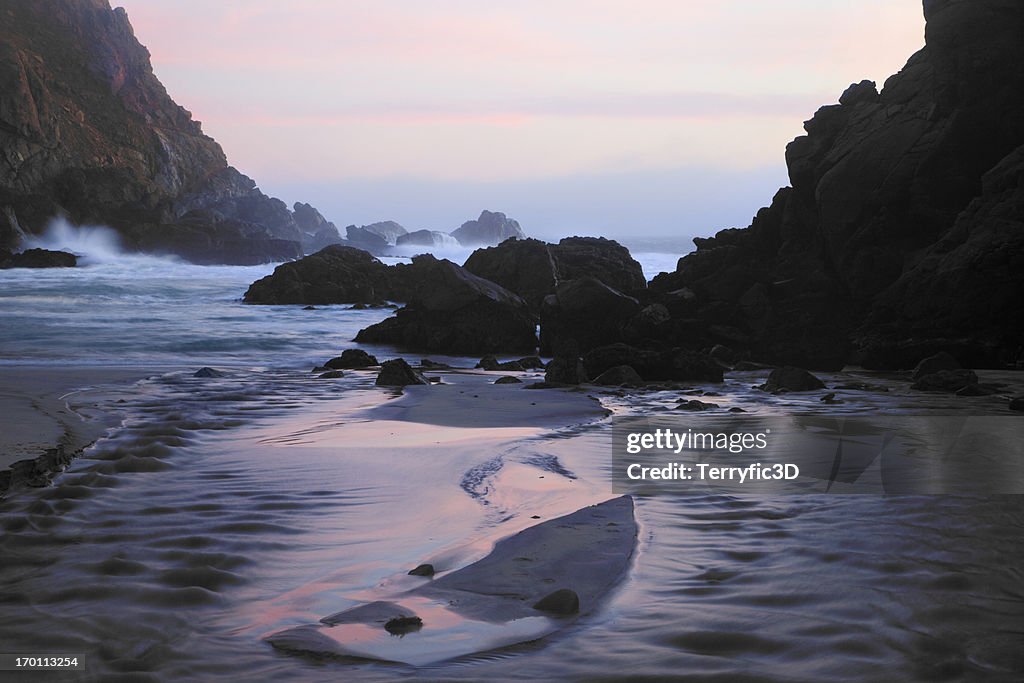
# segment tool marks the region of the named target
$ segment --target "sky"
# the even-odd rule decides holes
[[[881,85],[924,43],[921,2],[913,0],[523,0],[496,2],[470,0],[112,0],[126,8],[138,39],[150,50],[155,73],[170,93],[224,148],[230,163],[255,179],[262,190],[287,202],[308,201],[339,226],[394,219],[410,229],[451,230],[489,208],[517,219],[529,235],[552,239],[571,234],[597,234],[622,239],[659,236],[684,240],[744,224],[788,181],[783,151],[819,106],[834,103],[849,84],[867,78]]]

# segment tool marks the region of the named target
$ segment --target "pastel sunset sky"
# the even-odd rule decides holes
[[[150,49],[156,73],[170,92],[222,144],[231,163],[256,180],[264,191],[287,201],[309,201],[340,227],[393,218],[410,229],[452,230],[487,207],[518,219],[528,234],[550,238],[571,234],[601,234],[622,238],[653,235],[688,237],[744,224],[787,181],[783,150],[819,106],[834,102],[849,83],[868,78],[881,84],[924,44],[921,3],[914,0],[632,0],[518,0],[510,3],[472,0],[291,0],[114,0],[126,8],[139,40]]]

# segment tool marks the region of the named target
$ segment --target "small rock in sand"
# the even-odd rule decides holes
[[[961,364],[950,354],[946,352],[940,352],[921,360],[913,370],[912,379],[917,380],[934,373],[945,370],[957,370],[962,368]]]
[[[385,623],[385,628],[391,635],[401,635],[420,630],[423,625],[422,619],[417,616],[399,616],[391,619]]]
[[[783,391],[800,392],[817,390],[826,387],[822,381],[806,370],[790,366],[777,368],[771,372],[765,383],[758,388],[766,392],[775,393]]]
[[[385,361],[376,380],[376,386],[393,386],[424,385],[430,383],[420,373],[415,370],[402,358]]]
[[[361,349],[345,349],[340,356],[333,358],[325,363],[326,367],[332,369],[355,369],[375,366],[379,364],[376,358],[372,355]]]
[[[209,367],[203,367],[194,373],[192,377],[201,378],[217,378],[224,377],[225,373]]]
[[[418,576],[432,576],[435,574],[435,570],[432,564],[427,563],[423,563],[408,572],[409,575]]]
[[[580,608],[579,597],[573,590],[563,588],[555,591],[546,596],[533,605],[534,609],[547,612],[558,615],[570,615],[578,613]]]
[[[677,410],[695,411],[703,411],[717,407],[716,404],[704,402],[697,400],[691,400],[687,401],[681,401],[676,407]]]
[[[494,384],[511,384],[522,383],[522,381],[514,376],[510,376],[506,375],[499,378],[495,380]]]

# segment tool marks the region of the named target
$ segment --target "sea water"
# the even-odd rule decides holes
[[[548,640],[423,667],[312,659],[275,652],[262,638],[276,630],[316,620],[384,587],[407,579],[404,572],[427,557],[445,557],[456,567],[480,556],[494,540],[532,523],[611,496],[610,422],[599,415],[477,427],[405,426],[380,416],[395,393],[374,387],[372,373],[349,373],[340,380],[320,380],[308,370],[348,346],[356,331],[391,314],[386,310],[249,306],[239,301],[247,286],[273,267],[207,267],[108,252],[92,254],[79,269],[0,271],[0,363],[161,366],[122,403],[110,402],[122,422],[47,488],[21,492],[0,504],[0,641],[7,652],[84,653],[87,680],[183,680],[766,680],[846,681],[1021,680],[1024,609],[1024,513],[1016,496],[737,496],[685,493],[638,498],[641,539],[630,573],[603,608]],[[693,386],[719,395],[702,399],[754,413],[820,410],[817,395],[772,397],[750,389],[764,374],[740,372],[722,385]],[[902,381],[872,378],[890,389],[887,393],[841,392],[842,411],[942,411],[960,404],[945,396],[912,396]],[[671,410],[680,392],[662,391],[636,396],[610,391],[594,394],[616,416]],[[498,389],[484,376],[461,376],[445,389],[480,393]],[[225,376],[206,380],[191,376],[200,365],[220,367]],[[997,402],[980,397],[973,407],[994,411]],[[371,351],[390,358],[397,350],[374,346]]]

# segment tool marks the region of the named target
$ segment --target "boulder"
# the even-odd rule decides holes
[[[253,283],[242,298],[249,304],[308,304],[317,305],[347,303],[373,303],[384,299],[403,298],[395,285],[392,271],[366,251],[347,246],[331,245],[312,255],[276,267],[273,273]]]
[[[382,255],[388,252],[390,245],[385,238],[364,228],[361,228],[354,225],[349,225],[346,229],[347,242],[354,247],[368,252],[374,255]]]
[[[398,238],[409,232],[401,225],[394,221],[382,221],[367,225],[361,226],[363,230],[382,237],[388,244],[393,245],[397,244]]]
[[[494,356],[490,355],[484,357],[475,367],[478,369],[483,369],[489,371],[498,371],[502,370],[509,371],[524,371],[525,367],[517,360],[499,362]]]
[[[630,365],[619,365],[606,370],[594,379],[592,383],[603,386],[622,386],[633,387],[640,386],[644,383],[642,378]]]
[[[510,238],[525,238],[525,235],[517,222],[506,217],[505,213],[484,210],[476,220],[467,221],[450,234],[463,246],[478,246],[497,245]]]
[[[472,354],[502,351],[533,351],[536,347],[536,321],[521,298],[496,284],[478,277],[447,260],[439,260],[429,255],[421,255],[414,258],[411,265],[397,266],[395,276],[407,294],[407,305],[398,311],[394,317],[359,331],[356,342],[394,344],[402,347],[453,354]]]
[[[920,377],[911,385],[911,389],[921,391],[956,393],[964,388],[978,383],[978,376],[970,369],[958,369],[956,370],[942,370]]]
[[[522,381],[516,377],[507,375],[499,378],[495,380],[494,384],[513,384],[522,383]]]
[[[563,588],[555,591],[545,596],[533,604],[533,608],[540,611],[546,612],[560,616],[566,616],[577,614],[580,610],[580,606],[579,595],[570,589]]]
[[[464,265],[467,270],[499,284],[523,297],[538,312],[545,297],[554,293],[560,282],[591,276],[620,292],[631,293],[643,290],[647,286],[640,264],[632,258],[627,249],[613,240],[589,237],[572,237],[563,239],[557,244],[550,244],[534,239],[509,239],[494,247],[478,249],[471,254]],[[659,311],[655,309],[654,315],[667,315],[667,310]]]
[[[575,236],[561,239],[553,249],[557,270],[558,282],[591,276],[599,280],[611,288],[627,294],[633,294],[646,289],[647,283],[640,263],[632,258],[628,250],[616,241],[600,237],[585,237]]]
[[[415,370],[402,358],[386,361],[382,364],[381,369],[375,382],[377,386],[393,386],[401,387],[411,385],[424,385],[429,383],[422,374]]]
[[[551,354],[557,345],[573,340],[582,352],[601,346],[622,341],[623,326],[640,310],[639,301],[606,285],[596,278],[588,276],[582,278],[561,283],[554,294],[545,298],[542,304],[540,317],[541,325],[540,345],[542,354]]]
[[[77,263],[77,256],[67,252],[36,248],[31,248],[20,253],[0,255],[0,269],[23,268],[60,268],[75,267]]]
[[[324,367],[335,369],[357,369],[380,365],[379,364],[376,357],[361,349],[345,349],[340,356],[333,358],[325,363]]]
[[[826,386],[822,381],[806,370],[790,366],[773,369],[765,383],[759,387],[761,390],[772,393],[787,392],[802,392],[822,389]]]
[[[644,381],[694,381],[723,382],[723,371],[720,365],[706,355],[682,349],[655,350],[641,349],[622,343],[617,343],[595,348],[586,353],[583,358],[587,373],[593,376],[599,376],[614,367],[626,365],[632,367]]]
[[[577,385],[589,381],[582,359],[565,356],[554,357],[547,365],[545,376],[545,384],[552,385]]]
[[[939,352],[920,361],[914,369],[912,375],[913,379],[917,380],[927,375],[944,370],[956,370],[962,367],[958,361],[950,354],[946,352]]]
[[[307,203],[296,202],[293,206],[293,218],[301,233],[301,244],[304,252],[308,254],[318,251],[329,245],[344,242],[335,224],[326,220],[319,211]]]
[[[408,572],[408,575],[429,577],[435,575],[435,569],[433,565],[428,563],[423,563]]]
[[[410,247],[445,248],[451,249],[460,245],[450,234],[437,231],[425,230],[418,230],[401,235],[396,238],[396,245],[400,247]]]
[[[226,376],[224,372],[208,367],[202,367],[193,374],[193,377],[200,378],[220,378]]]
[[[469,257],[463,265],[469,272],[494,282],[519,295],[529,304],[534,311],[539,311],[541,303],[547,295],[554,293],[557,281],[557,271],[553,246],[539,240],[510,238],[493,247],[477,249]]]
[[[693,400],[683,400],[676,406],[675,410],[682,410],[692,412],[701,412],[719,407],[715,404],[692,399]]]

